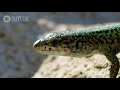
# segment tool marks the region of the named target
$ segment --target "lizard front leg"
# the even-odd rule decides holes
[[[107,52],[105,55],[107,59],[111,62],[110,73],[110,78],[116,78],[117,75],[119,71],[119,61],[115,53],[111,52]]]

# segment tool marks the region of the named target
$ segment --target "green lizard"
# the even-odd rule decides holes
[[[61,32],[51,33],[40,39],[36,41],[33,45],[33,47],[37,52],[50,55],[60,55],[64,56],[77,57],[90,56],[96,54],[101,54],[105,55],[107,59],[111,62],[110,73],[110,78],[116,78],[117,75],[119,70],[119,61],[116,55],[116,54],[120,52],[120,24],[112,24],[114,25],[102,26],[104,27],[83,30],[79,30],[65,31]]]

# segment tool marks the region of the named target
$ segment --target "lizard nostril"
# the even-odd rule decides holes
[[[38,46],[40,41],[38,40],[33,44],[33,47],[35,50]]]

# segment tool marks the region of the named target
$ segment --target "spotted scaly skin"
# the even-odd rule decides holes
[[[107,59],[111,62],[110,74],[110,78],[116,78],[117,75],[119,70],[119,61],[116,55],[116,54],[120,52],[120,24],[114,24],[112,25],[104,26],[99,28],[95,28],[86,30],[77,30],[67,31],[61,32],[51,33],[42,38],[38,40],[33,44],[33,48],[38,52],[43,54],[54,55],[68,56],[73,57],[79,57],[90,56],[96,54],[101,54],[105,55]]]

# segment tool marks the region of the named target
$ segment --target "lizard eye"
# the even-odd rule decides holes
[[[70,43],[68,42],[63,42],[67,45]]]
[[[52,43],[56,43],[56,40],[53,40]]]
[[[53,47],[54,46],[57,44],[57,40],[53,40],[52,43]]]

